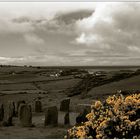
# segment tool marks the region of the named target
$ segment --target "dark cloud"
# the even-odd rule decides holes
[[[47,22],[48,20],[44,18],[35,19],[31,19],[31,17],[25,16],[24,17],[20,17],[12,19],[13,22],[21,24],[19,23],[27,23],[36,24],[40,24],[44,22]]]
[[[56,14],[53,18],[49,19],[45,18],[32,18],[28,16],[24,16],[12,19],[13,24],[15,23],[20,25],[25,24],[27,24],[31,26],[35,31],[38,30],[50,32],[57,34],[58,33],[73,34],[75,30],[75,22],[78,20],[84,19],[85,18],[91,16],[91,15],[93,12],[93,10],[78,10],[76,11],[72,11],[65,13],[56,13]]]
[[[75,21],[80,20],[81,20],[90,16],[93,14],[93,10],[78,10],[80,11],[76,11],[67,13],[60,13],[56,14],[55,19],[59,21],[60,22],[64,22],[62,23],[68,24],[75,23]]]

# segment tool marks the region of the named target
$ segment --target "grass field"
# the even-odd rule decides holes
[[[0,138],[61,138],[65,135],[66,131],[70,126],[64,127],[66,126],[59,126],[54,128],[52,127],[48,127],[44,128],[43,122],[44,122],[43,118],[44,114],[37,114],[39,115],[34,114],[34,99],[40,96],[44,111],[47,106],[56,105],[59,110],[61,100],[67,97],[66,91],[68,91],[76,85],[83,79],[79,78],[75,78],[72,75],[56,77],[47,76],[55,72],[59,72],[61,69],[54,69],[31,67],[5,67],[0,67],[0,103],[6,103],[10,100],[17,102],[19,100],[24,100],[30,104],[31,104],[33,113],[33,122],[35,123],[35,127],[29,128],[22,128],[18,126],[18,122],[17,118],[14,118],[14,126],[8,127],[0,127]],[[118,81],[119,82],[114,82],[102,85],[91,89],[85,98],[81,98],[81,95],[78,95],[71,97],[70,110],[72,113],[76,112],[76,108],[77,104],[90,104],[93,100],[98,99],[102,99],[109,95],[116,93],[117,90],[140,90],[140,75],[133,77]],[[76,114],[71,114],[71,125],[74,125]],[[110,72],[108,78],[112,73]],[[57,131],[57,134],[54,133]]]
[[[116,93],[117,90],[131,90],[129,91],[134,90],[140,90],[140,75],[136,76],[129,78],[121,80],[117,82],[114,82],[107,84],[97,87],[94,88],[89,91],[88,94],[89,95],[93,98],[96,99],[94,98],[98,99],[97,98],[99,99],[105,96],[105,97],[109,95],[113,95],[111,94]]]

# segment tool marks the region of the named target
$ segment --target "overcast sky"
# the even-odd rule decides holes
[[[0,5],[0,64],[29,65],[59,66],[78,65],[140,65],[140,2],[99,2],[101,3],[93,2],[32,2],[1,2]]]

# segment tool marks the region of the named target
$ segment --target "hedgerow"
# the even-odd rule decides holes
[[[122,95],[117,95],[109,96],[104,102],[98,101],[94,102],[91,106],[91,112],[86,116],[88,120],[77,126],[75,126],[68,130],[66,138],[80,138],[78,139],[85,138],[103,139],[110,138],[139,138],[140,133],[140,94],[133,94],[126,97]]]

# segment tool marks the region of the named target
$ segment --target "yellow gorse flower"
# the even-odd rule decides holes
[[[94,106],[98,111],[102,106],[102,105],[101,101],[96,101]]]
[[[87,114],[86,117],[89,120],[81,124],[81,126],[75,126],[68,130],[67,138],[81,138],[79,139],[86,138],[130,138],[130,139],[134,137],[138,138],[140,130],[140,120],[139,116],[140,108],[140,93],[138,94],[133,94],[126,97],[123,97],[123,95],[117,95],[109,96],[105,101],[105,105],[104,103],[103,105],[101,101],[98,101],[94,102],[91,106],[91,113]],[[132,135],[135,134],[135,136]]]

